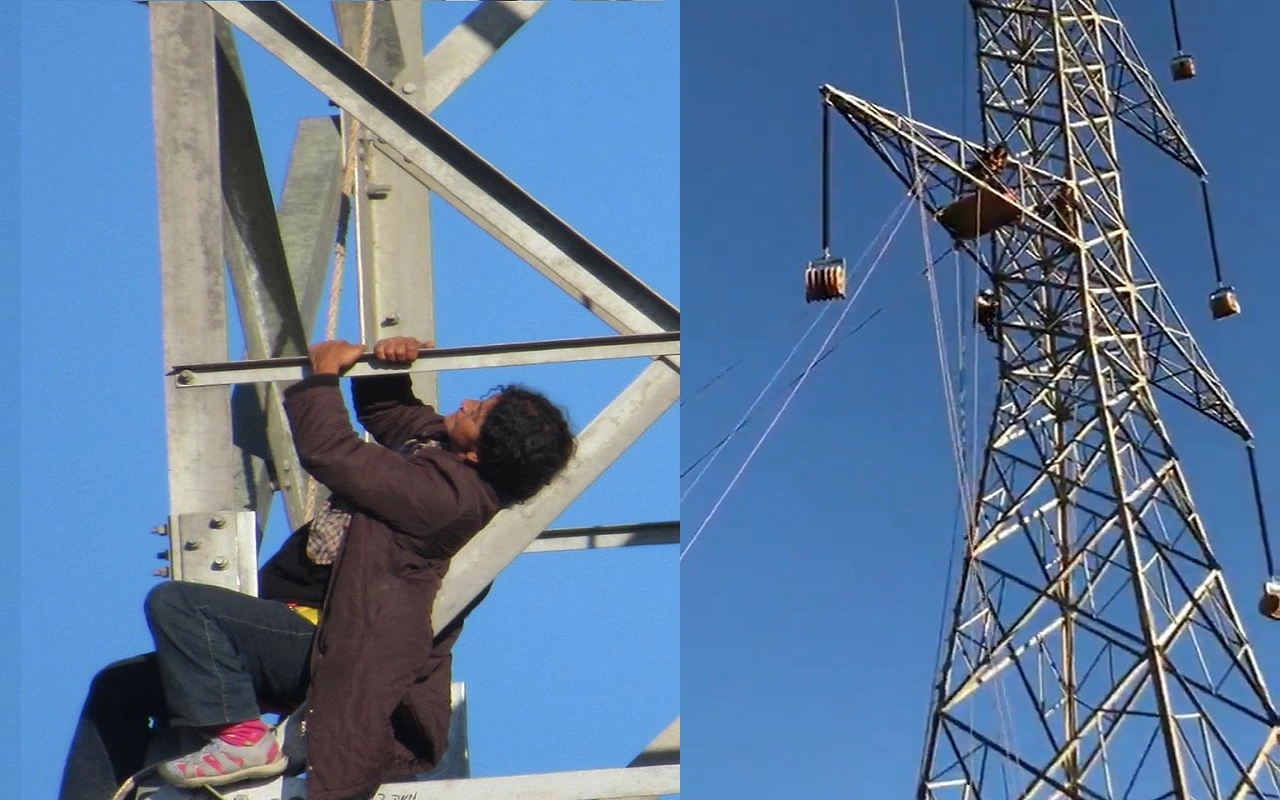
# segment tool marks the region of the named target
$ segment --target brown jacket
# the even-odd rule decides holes
[[[443,417],[413,397],[407,375],[353,380],[353,393],[358,419],[378,444],[364,442],[352,428],[336,376],[312,376],[287,389],[284,404],[302,467],[332,492],[348,498],[357,509],[335,561],[322,619],[314,640],[305,730],[309,800],[344,800],[367,793],[383,781],[430,770],[445,752],[450,715],[451,650],[460,629],[460,622],[435,635],[429,615],[451,558],[500,510],[496,493],[471,467],[446,449],[425,448],[409,458],[394,452],[409,436],[445,437]]]

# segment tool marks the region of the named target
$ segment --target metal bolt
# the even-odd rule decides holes
[[[182,385],[190,385],[195,379],[194,373],[189,370],[182,370],[177,377],[177,382]]]
[[[168,551],[161,551],[156,554],[157,559],[162,560],[169,560],[169,555]]]
[[[193,551],[199,549],[201,546],[201,542],[198,540],[189,540],[184,543],[184,549],[188,551]]]
[[[411,94],[416,91],[417,87],[415,83],[410,82],[402,85],[401,89],[403,93],[407,94]]]
[[[210,521],[210,527],[217,529],[221,529],[225,527],[226,521],[222,515],[214,515]]]
[[[216,571],[223,571],[227,569],[229,565],[228,560],[224,557],[216,557],[212,563],[212,569]]]
[[[159,526],[155,526],[151,529],[151,533],[158,535],[164,536],[168,535],[168,525],[160,525]]]
[[[252,800],[248,794],[241,793],[234,796],[233,800]]]
[[[391,189],[390,185],[384,184],[369,184],[366,188],[366,196],[371,199],[383,199],[390,193]]]
[[[168,578],[170,573],[169,567],[162,567],[152,571],[152,574],[157,577],[164,578]]]
[[[383,319],[382,324],[383,327],[389,327],[399,325],[401,320],[398,314],[394,313],[390,313]]]

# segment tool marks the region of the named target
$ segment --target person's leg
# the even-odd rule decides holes
[[[145,601],[146,618],[156,644],[156,656],[171,726],[202,728],[216,738],[202,751],[162,764],[159,773],[170,782],[185,786],[222,784],[248,777],[269,776],[284,770],[285,763],[274,740],[260,721],[260,700],[277,707],[294,705],[304,700],[309,677],[309,655],[314,626],[281,602],[264,600],[226,589],[190,583],[170,582],[156,586]]]
[[[59,800],[108,800],[124,780],[144,766],[145,752],[152,733],[151,718],[166,719],[167,711],[160,685],[159,671],[154,654],[147,654],[112,664],[100,671],[92,681],[73,736],[62,778]]]

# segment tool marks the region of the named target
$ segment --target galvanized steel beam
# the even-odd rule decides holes
[[[629,768],[653,767],[663,765],[678,765],[680,761],[680,718],[678,717],[665,729],[629,764]],[[624,800],[659,800],[657,795],[632,796]]]
[[[248,358],[257,359],[306,354],[307,336],[301,319],[248,96],[229,24],[218,18],[216,27],[218,92],[224,212],[224,243]],[[306,521],[303,490],[304,478],[276,386],[253,387],[253,396],[233,397],[233,438],[242,451],[235,489],[247,507],[256,511],[259,542],[263,535],[273,496],[272,485],[249,467],[254,455],[271,462],[275,483],[281,491],[290,526],[296,528]]]
[[[433,800],[493,800],[497,798],[518,798],[522,800],[612,800],[616,798],[653,797],[679,794],[681,768],[677,765],[608,769],[456,780],[397,783],[384,785],[380,790],[383,797],[414,797],[421,792],[421,797]]]
[[[620,547],[671,544],[679,544],[679,522],[664,522],[634,525],[596,526],[554,529],[545,531],[523,551],[529,553],[605,549]]]
[[[363,341],[368,345],[387,336],[408,335],[424,340],[435,340],[434,290],[429,192],[390,158],[361,141],[355,151],[358,166],[354,169],[353,206],[360,293],[360,323]],[[372,6],[344,1],[332,3],[343,45],[358,61],[366,61],[371,72],[420,109],[423,86],[423,16],[421,3],[377,3]],[[429,405],[438,405],[437,375],[431,371],[412,375],[413,394]],[[365,34],[366,9],[372,10],[372,30]],[[366,37],[371,46],[364,53]]]
[[[644,335],[597,337],[422,350],[412,365],[389,364],[378,360],[369,352],[343,375],[350,378],[394,372],[417,373],[643,357],[672,357],[679,354],[680,344],[676,332]],[[169,373],[176,385],[193,388],[234,383],[295,381],[306,376],[309,369],[307,357],[181,365],[174,366]]]
[[[523,551],[589,486],[629,447],[677,401],[680,387],[679,376],[660,361],[649,366],[585,428],[578,438],[578,453],[558,478],[540,494],[524,504],[503,511],[453,558],[449,572],[434,605],[432,616],[435,629],[440,631],[486,586]]]
[[[219,166],[219,116],[216,97],[214,15],[202,4],[160,3],[149,5],[158,201],[164,360],[166,364],[221,360],[227,357],[226,304],[222,234],[222,183]],[[170,516],[217,512],[233,507],[234,495],[229,477],[234,471],[228,387],[214,386],[179,393],[171,380],[165,384]]]
[[[544,5],[543,0],[485,0],[423,58],[424,85],[418,103],[425,113],[431,114],[459,87],[464,83]]]
[[[679,311],[447,131],[280,3],[247,3],[207,0],[209,5],[357,119],[398,154],[405,169],[615,329],[627,333],[679,330]]]
[[[341,197],[342,156],[340,136],[335,116],[301,119],[296,131],[278,212],[277,219],[302,323],[310,342],[321,300],[328,266],[333,254]]]

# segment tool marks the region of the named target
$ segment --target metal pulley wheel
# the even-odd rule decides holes
[[[825,301],[844,298],[847,286],[847,274],[844,259],[821,259],[809,263],[805,271],[805,292],[806,302]]]

